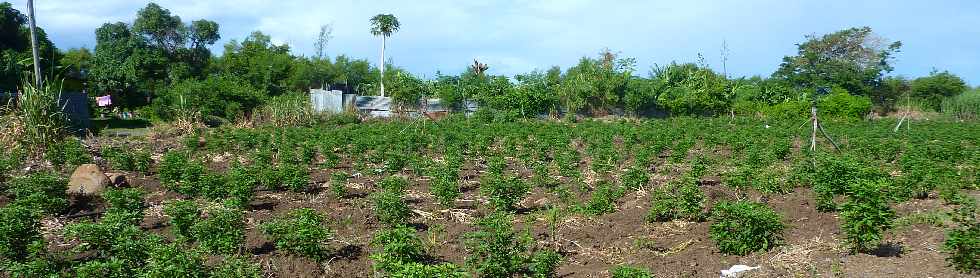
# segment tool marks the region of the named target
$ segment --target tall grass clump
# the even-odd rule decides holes
[[[963,120],[975,120],[980,119],[980,88],[975,89],[953,97],[946,98],[941,104],[941,111],[948,116]]]
[[[38,87],[26,80],[23,84],[23,92],[17,98],[13,111],[13,115],[9,121],[11,123],[10,128],[15,128],[20,130],[10,130],[14,132],[19,132],[19,136],[10,135],[20,146],[35,152],[43,151],[45,147],[59,140],[64,134],[64,129],[66,125],[66,120],[61,108],[64,104],[60,102],[60,88],[50,83]]]
[[[272,125],[277,127],[306,125],[314,123],[316,116],[309,98],[306,94],[296,93],[291,93],[273,97],[262,106],[255,110],[253,117],[253,121],[257,124],[265,124]]]

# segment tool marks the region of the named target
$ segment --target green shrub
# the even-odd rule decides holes
[[[722,253],[742,256],[755,251],[765,251],[782,243],[782,233],[785,228],[780,215],[764,204],[741,201],[735,202],[721,202],[714,207],[712,214],[713,223],[710,227],[710,236],[716,243]]]
[[[433,265],[426,264],[415,262],[408,262],[406,263],[394,264],[390,266],[385,277],[398,278],[434,277],[443,278],[461,278],[470,277],[467,272],[466,272],[457,265],[450,263],[444,263]]]
[[[210,271],[209,277],[216,278],[261,278],[263,275],[261,268],[258,264],[250,262],[247,258],[239,256],[229,256],[231,257],[226,257],[216,266]]]
[[[200,218],[200,212],[197,205],[191,200],[175,200],[168,203],[164,206],[164,213],[170,218],[169,222],[172,230],[172,232],[177,239],[184,239],[188,240],[193,239],[191,231],[191,227]]]
[[[326,217],[312,209],[306,208],[294,210],[290,212],[283,218],[279,218],[261,225],[260,228],[269,239],[275,243],[277,249],[287,252],[318,260],[325,258],[329,251],[326,245],[333,235],[333,232],[325,226]]]
[[[476,223],[478,230],[464,235],[466,248],[469,254],[466,260],[468,266],[484,277],[510,277],[522,271],[527,258],[528,243],[526,238],[520,238],[518,233],[514,231],[511,216],[502,212],[495,212],[485,217],[480,219]]]
[[[66,193],[67,187],[67,180],[58,176],[57,174],[45,172],[37,172],[24,176],[15,178],[10,181],[6,190],[7,194],[12,197],[14,203],[20,204],[27,208],[43,213],[60,213],[67,209],[69,204]]]
[[[412,212],[404,200],[404,193],[397,191],[382,190],[384,191],[374,193],[372,197],[374,205],[374,211],[376,216],[380,222],[390,227],[397,226],[407,223],[409,217]]]
[[[177,151],[169,151],[162,157],[158,171],[159,179],[166,184],[174,184],[180,181],[183,176],[184,169],[190,161],[190,159],[186,153]]]
[[[868,97],[851,95],[845,91],[839,91],[831,94],[822,98],[819,104],[819,111],[822,117],[827,118],[831,118],[855,120],[863,119],[871,110],[872,105],[871,101]]]
[[[39,216],[29,208],[18,204],[9,204],[0,208],[0,257],[1,261],[22,261],[27,258],[30,246],[42,240],[40,232],[40,222]]]
[[[817,209],[821,211],[832,211],[836,209],[837,205],[833,199],[835,195],[839,195],[846,194],[852,184],[855,184],[862,180],[878,180],[889,176],[880,170],[875,168],[862,165],[862,163],[851,157],[838,157],[826,155],[816,157],[816,172],[813,176],[813,189],[817,197]]]
[[[681,185],[670,185],[659,189],[653,192],[653,199],[650,212],[646,219],[651,222],[658,222],[669,221],[677,219],[683,219],[691,221],[702,221],[705,217],[705,208],[706,198],[704,194],[695,182],[689,179],[685,179]]]
[[[641,169],[635,168],[631,168],[622,174],[621,181],[621,185],[627,189],[631,190],[635,190],[644,187],[648,183],[650,178],[646,171]]]
[[[653,277],[652,273],[648,270],[643,268],[628,266],[623,266],[621,265],[611,270],[611,278],[651,278]]]
[[[350,180],[350,176],[348,173],[341,171],[336,171],[331,174],[331,179],[330,183],[331,189],[337,198],[342,198],[348,195],[347,185],[349,178]]]
[[[45,158],[54,165],[61,168],[72,168],[84,164],[92,162],[92,158],[88,151],[81,141],[73,138],[69,138],[51,145],[45,152]]]
[[[135,223],[139,223],[143,218],[143,210],[145,207],[143,200],[143,194],[142,190],[135,188],[116,189],[110,188],[105,191],[102,196],[108,205],[107,213],[118,213],[126,215],[130,217],[130,222]]]
[[[968,201],[963,202],[956,211],[954,219],[958,226],[947,231],[946,238],[943,246],[943,250],[948,253],[947,262],[958,270],[964,273],[975,273],[980,271],[980,222],[977,217],[977,205],[975,199],[969,198]]]
[[[430,184],[430,189],[438,202],[444,207],[448,208],[452,207],[456,199],[462,194],[459,183],[458,173],[458,169],[449,165],[443,165],[435,169],[435,176]]]
[[[223,194],[225,197],[225,204],[232,207],[243,208],[250,203],[254,195],[254,189],[259,183],[258,171],[254,170],[254,168],[239,166],[234,166],[228,173]]]
[[[883,232],[891,227],[895,213],[889,206],[883,193],[882,188],[885,183],[882,179],[877,181],[861,180],[850,186],[848,194],[848,201],[843,204],[840,211],[841,229],[845,235],[845,241],[853,251],[866,252],[876,249],[880,242]]]
[[[92,252],[101,263],[90,265],[83,271],[94,272],[107,272],[106,276],[127,277],[132,277],[141,272],[152,251],[161,245],[162,238],[141,230],[130,214],[119,210],[115,211],[107,211],[98,222],[83,222],[70,225],[65,230],[66,239],[77,240],[81,243],[74,252]],[[117,267],[121,263],[123,267]]]
[[[12,173],[15,169],[19,168],[22,163],[25,159],[23,152],[14,151],[10,151],[0,150],[0,183],[4,183],[11,177]]]
[[[586,204],[584,208],[585,212],[592,215],[600,215],[615,212],[616,208],[616,201],[624,195],[625,189],[621,187],[614,186],[606,182],[600,182],[593,191],[591,199]]]
[[[190,232],[204,250],[214,253],[230,254],[236,252],[242,248],[245,238],[244,231],[245,227],[244,218],[244,213],[238,209],[220,208],[216,208],[208,211],[206,217],[200,219],[190,227]]]
[[[504,176],[493,174],[489,174],[481,180],[481,184],[480,188],[482,193],[489,199],[491,206],[500,211],[512,211],[516,209],[516,205],[529,193],[530,185],[518,177],[510,176]]]
[[[941,108],[942,112],[948,116],[967,121],[980,119],[980,88],[975,89],[956,96],[946,98],[942,101]]]
[[[531,256],[528,268],[530,277],[539,278],[546,278],[555,277],[556,271],[561,260],[561,255],[554,251],[549,250],[537,251]]]
[[[309,189],[310,180],[309,171],[302,166],[295,164],[288,164],[286,165],[281,165],[279,169],[282,179],[282,183],[285,188],[295,192],[302,192]]]
[[[425,249],[420,239],[418,238],[414,229],[406,226],[400,226],[393,228],[387,228],[379,230],[375,235],[371,243],[377,250],[371,257],[375,262],[375,268],[385,272],[390,272],[398,268],[394,266],[406,263],[421,261],[425,255]]]
[[[80,278],[101,278],[103,277],[118,278],[130,277],[131,269],[128,269],[126,262],[117,258],[110,258],[105,260],[94,260],[85,262],[75,267],[74,268],[75,275]]]
[[[142,277],[151,278],[159,278],[182,277],[188,278],[201,277],[206,277],[207,271],[204,257],[200,254],[193,250],[185,250],[178,244],[175,243],[171,244],[162,244],[151,250],[144,269],[142,269]]]
[[[102,147],[101,154],[108,162],[110,168],[118,170],[131,171],[137,171],[143,173],[148,173],[152,160],[149,152],[137,150],[133,150],[125,151],[115,147]]]

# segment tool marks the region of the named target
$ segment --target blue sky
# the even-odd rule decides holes
[[[490,65],[491,73],[511,75],[558,65],[566,69],[584,55],[594,56],[605,47],[637,59],[640,72],[645,75],[652,65],[672,62],[694,62],[700,52],[710,66],[721,71],[721,45],[726,41],[729,51],[727,70],[733,76],[768,75],[775,70],[783,56],[795,54],[795,43],[802,43],[806,34],[822,34],[850,27],[869,26],[885,38],[902,41],[904,46],[896,61],[894,75],[919,76],[928,74],[933,68],[950,71],[961,76],[974,86],[980,83],[980,0],[897,1],[875,0],[864,1],[850,0],[798,1],[775,0],[657,1],[546,0],[536,1],[501,0],[497,1],[329,1],[287,0],[273,1],[251,0],[163,0],[155,1],[187,21],[204,18],[219,22],[222,40],[212,48],[218,52],[229,39],[242,39],[255,29],[265,32],[276,42],[290,44],[295,54],[313,55],[313,43],[321,25],[331,24],[335,32],[327,50],[330,55],[341,54],[378,61],[379,39],[370,35],[368,18],[379,13],[392,13],[399,17],[403,28],[389,40],[388,57],[394,63],[422,76],[432,77],[437,70],[448,73],[459,73],[475,58]],[[94,29],[106,22],[131,22],[145,1],[117,0],[80,1],[40,0],[35,3],[39,25],[45,28],[59,48],[95,47]],[[16,8],[26,11],[25,0],[12,1]]]

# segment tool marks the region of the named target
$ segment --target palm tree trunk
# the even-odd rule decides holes
[[[381,80],[379,81],[381,90],[381,97],[385,96],[384,80],[385,60],[385,56],[386,36],[382,35],[381,59],[380,66]]]

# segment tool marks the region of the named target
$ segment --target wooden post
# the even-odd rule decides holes
[[[811,106],[811,120],[812,126],[810,151],[813,152],[816,150],[816,135],[818,127],[817,113],[817,109],[815,105]]]
[[[42,85],[42,79],[40,67],[39,48],[37,41],[36,34],[36,27],[33,0],[27,0],[28,11],[29,27],[31,43],[32,47],[32,52],[34,68],[35,80],[35,85],[37,89],[40,89]]]

